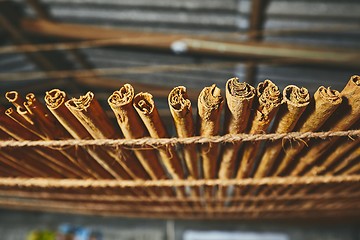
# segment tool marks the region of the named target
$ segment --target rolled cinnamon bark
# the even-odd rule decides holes
[[[67,100],[66,93],[57,89],[53,89],[53,90],[46,92],[45,99],[46,105],[52,114],[57,120],[67,131],[74,139],[93,139],[91,135],[87,131],[84,127],[75,117],[68,109],[65,105],[65,103]],[[112,170],[110,166],[114,159],[105,152],[102,148],[98,147],[95,148],[91,147],[84,147],[85,150],[90,154],[94,161],[90,161],[91,167],[101,178],[111,179],[112,178],[116,178],[117,174]]]
[[[26,156],[24,156],[21,158],[15,158],[14,153],[15,152],[10,152],[2,150],[2,152],[0,152],[0,162],[1,162],[7,165],[11,168],[17,171],[17,172],[21,174],[16,176],[19,177],[23,176],[28,177],[38,177],[45,176],[39,170],[28,164],[24,164],[23,158]],[[29,158],[25,160],[29,161]]]
[[[143,122],[152,138],[164,138],[168,136],[166,129],[161,119],[157,109],[153,100],[153,96],[148,93],[141,93],[136,94],[133,101],[133,105]],[[174,147],[170,146],[164,146],[158,148],[162,161],[170,175],[175,179],[184,179],[184,172],[182,168],[180,160],[178,156]]]
[[[42,133],[49,139],[68,139],[72,137],[64,128],[44,105],[37,100],[36,96],[32,93],[28,93],[26,96],[26,102],[24,102],[24,106],[30,114],[34,116],[34,118],[38,125]]]
[[[28,113],[26,114],[24,114],[28,111],[22,109],[19,107],[17,107],[17,110],[15,110],[11,107],[5,111],[5,114],[15,122],[23,127],[27,129],[39,138],[43,138],[46,136],[42,134],[34,123],[30,118]],[[26,117],[26,118],[24,117],[25,115]]]
[[[355,139],[357,140],[353,140],[345,139],[348,141],[345,141],[336,146],[335,150],[331,149],[331,153],[327,159],[322,163],[314,174],[319,175],[324,175],[322,174],[330,175],[334,175],[346,168],[353,163],[354,159],[357,157],[360,157],[359,151],[360,145],[360,138]],[[357,153],[357,156],[356,155],[355,153]]]
[[[304,111],[308,105],[310,101],[310,97],[307,88],[300,88],[294,85],[288,85],[283,91],[283,98],[284,104],[280,107],[278,112],[277,117],[274,122],[273,132],[278,133],[286,133],[292,131],[295,125]],[[260,160],[258,169],[256,173],[257,177],[263,177],[268,175],[272,167],[274,162],[278,156],[282,149],[282,141],[274,141],[266,144],[266,148]]]
[[[94,96],[93,92],[88,92],[79,98],[73,98],[64,103],[64,104],[86,129],[94,139],[115,139],[120,138],[120,134],[116,132],[106,114]],[[135,156],[131,152],[119,147],[118,149],[110,148],[106,148],[109,155],[113,157],[115,161],[113,165],[111,166],[122,179],[147,179],[148,177],[145,171],[138,162]]]
[[[126,84],[117,91],[116,91],[108,98],[108,102],[116,117],[118,124],[126,139],[135,139],[144,137],[148,136],[147,130],[142,122],[133,106],[134,92],[133,88],[130,84]],[[139,160],[144,168],[152,179],[166,179],[166,174],[164,170],[159,162],[155,151],[150,149],[149,150],[143,149],[133,149],[136,156]]]
[[[78,139],[92,139],[91,135],[87,132],[85,128],[76,118],[69,110],[65,105],[65,103],[68,99],[65,92],[58,89],[51,89],[53,90],[47,91],[44,99],[47,107],[54,116],[59,122],[70,134],[73,138]]]
[[[271,122],[279,108],[282,102],[282,95],[278,88],[274,83],[269,80],[265,80],[264,82],[259,83],[256,90],[257,94],[257,99],[254,105],[255,110],[252,115],[250,122],[250,127],[249,134],[257,134],[266,132]],[[260,142],[256,142],[252,143],[245,143],[243,153],[240,159],[240,164],[239,169],[237,175],[241,178],[245,178],[250,176],[259,147]],[[261,166],[256,173],[254,177],[260,177],[257,175],[262,172]]]
[[[252,106],[253,105],[253,101],[256,95],[256,91],[255,88],[244,82],[239,82],[239,78],[232,78],[227,81],[226,86],[226,94],[225,127],[225,133],[230,134],[237,134],[245,132],[246,128],[248,124]],[[220,179],[227,179],[232,178],[234,173],[235,163],[241,143],[239,142],[234,144],[225,144],[223,149],[221,162],[218,175]]]
[[[0,154],[0,177],[27,177],[25,178],[34,177],[30,174],[24,169],[19,168],[16,164],[8,159],[8,156],[4,155],[1,151]]]
[[[348,83],[340,93],[343,98],[343,102],[333,116],[325,124],[324,129],[331,131],[342,131],[348,129],[360,119],[360,76],[355,75],[350,78]],[[311,167],[315,167],[314,163],[339,139],[336,137],[330,139],[313,141],[311,147],[306,153],[302,155],[297,166],[295,168],[291,173],[291,175],[296,176],[300,174],[304,174],[306,172],[311,171]]]
[[[200,135],[206,137],[214,136],[219,134],[221,112],[223,104],[223,98],[221,95],[221,90],[214,84],[209,87],[205,87],[200,93],[198,99],[198,127]],[[214,179],[216,176],[216,168],[219,146],[218,148],[218,144],[203,144],[200,148],[201,155],[202,159],[203,177],[206,179]]]
[[[67,106],[64,104],[69,101],[66,96],[65,92],[61,91],[58,89],[54,89],[46,93],[45,100],[47,106],[54,116],[75,139],[93,139],[92,135],[88,132],[80,121],[72,114]],[[93,169],[95,169],[98,174],[104,178],[111,178],[120,179],[124,177],[128,179],[130,177],[121,166],[119,166],[113,154],[114,154],[112,149],[108,149],[101,147],[85,147],[84,149],[92,156],[95,161],[93,161]],[[130,190],[126,192],[132,195],[139,195],[138,191]],[[106,114],[101,109],[98,114]],[[99,122],[94,122],[94,126],[98,126]],[[87,115],[88,119],[92,119],[91,116]],[[91,112],[87,114],[96,113],[91,111]],[[92,101],[88,101],[89,105]],[[107,189],[103,192],[107,193]]]
[[[6,94],[6,96],[11,103],[16,107],[16,112],[10,107],[5,113],[11,118],[19,124],[30,131],[42,140],[57,139],[57,136],[55,137],[56,130],[54,130],[54,133],[50,130],[53,129],[61,130],[61,128],[56,128],[59,126],[53,124],[47,128],[42,124],[46,123],[50,123],[49,119],[41,116],[52,115],[41,111],[46,110],[36,99],[34,94],[28,94],[29,99],[21,104],[23,100],[19,94],[15,91],[11,91]],[[86,166],[82,167],[78,165],[81,161],[80,157],[84,157],[82,152],[74,152],[75,149],[66,149],[50,150],[47,151],[52,151],[51,156],[55,159],[57,159],[56,164],[60,166],[65,170],[70,173],[76,176],[83,178],[93,177],[92,173],[88,169]],[[60,138],[62,136],[59,134]]]
[[[26,94],[26,101],[24,105],[28,112],[32,115],[32,119],[38,127],[39,131],[41,131],[44,136],[44,139],[58,140],[59,139],[70,139],[71,136],[56,119],[46,107],[41,103],[37,99],[33,93]],[[76,165],[90,177],[93,178],[101,178],[101,175],[97,174],[96,169],[93,169],[94,165],[93,163],[95,160],[82,148],[67,148],[58,150],[65,156],[72,161],[73,164]]]
[[[28,114],[26,114],[26,110],[24,107],[24,102],[26,102],[25,99],[23,99],[17,91],[9,91],[7,92],[6,92],[5,96],[8,101],[14,105],[17,110],[17,112],[23,112],[25,113],[21,115],[25,118],[23,119],[27,121],[31,124],[33,124],[33,122],[31,118],[30,118]]]
[[[333,113],[338,107],[341,103],[342,99],[339,92],[335,90],[321,86],[315,93],[311,103],[304,113],[295,127],[294,131],[303,132],[310,132],[318,130]],[[276,170],[274,175],[280,175],[292,164],[290,164],[295,158],[297,154],[301,152],[305,145],[305,140],[292,145],[288,146],[285,150],[284,157],[280,160],[280,164]]]
[[[38,148],[34,148],[28,151],[25,151],[25,155],[31,154],[35,156],[34,158],[28,158],[34,160],[28,162],[35,166],[42,171],[48,176],[51,177],[60,178],[64,177],[64,171],[57,165],[58,159],[53,158],[48,149]],[[40,140],[40,138],[32,133],[26,128],[20,125],[4,114],[0,114],[0,129],[11,137],[16,140]],[[74,175],[65,175],[69,177],[74,177]],[[1,111],[2,113],[5,111]]]
[[[359,174],[360,170],[360,163],[359,165],[360,157],[360,146],[358,146],[350,152],[343,160],[344,164],[340,165],[336,168],[335,167],[334,171],[331,173],[335,175],[341,174],[342,175],[346,175]]]
[[[36,150],[36,152],[40,153],[53,163],[53,167],[57,166],[56,167],[57,171],[69,177],[82,178],[86,178],[89,176],[86,172],[79,168],[74,159],[70,156],[64,152],[60,150],[59,151],[48,148],[43,148],[40,150]],[[14,111],[13,108],[8,108],[4,113],[17,124],[22,127],[26,129],[30,132],[27,137],[29,139],[25,139],[21,137],[17,140],[47,140],[46,136],[41,132],[39,128],[35,123],[31,115],[25,108],[20,106],[16,103],[15,105],[18,111]],[[26,114],[27,118],[24,117]]]
[[[35,161],[27,150],[23,149],[23,151],[18,151],[18,149],[12,148],[7,148],[5,149],[1,149],[1,154],[3,158],[6,158],[6,161],[14,168],[21,172],[23,172],[32,177],[47,177],[51,176],[47,173],[43,172],[41,166],[40,167],[38,163],[39,163],[35,158]],[[2,130],[0,130],[0,140],[13,140],[15,139]],[[3,114],[2,110],[3,110],[1,106],[0,108],[0,114]],[[0,119],[0,123],[1,125],[1,121]]]
[[[191,101],[188,97],[185,86],[179,86],[174,88],[173,88],[168,97],[168,102],[171,114],[172,115],[177,134],[179,138],[191,137],[195,135],[195,128],[192,113]],[[183,154],[187,169],[188,169],[190,177],[194,179],[198,179],[199,177],[198,158],[195,144],[189,144],[183,146]]]

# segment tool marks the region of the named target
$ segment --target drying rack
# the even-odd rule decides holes
[[[330,175],[310,176],[294,176],[236,179],[200,179],[196,180],[186,179],[176,180],[172,179],[158,180],[115,180],[28,178],[0,178],[0,208],[47,211],[65,213],[112,216],[177,219],[290,219],[328,217],[332,218],[345,217],[360,217],[360,174],[347,175],[341,174],[334,176]],[[80,140],[48,141],[45,145],[50,145],[54,147],[71,145],[75,142],[80,146],[87,145],[112,144],[129,145],[144,144],[155,139],[147,138],[128,141],[124,140]],[[0,145],[13,147],[30,146],[40,146],[45,141],[1,141]],[[199,136],[187,139],[175,139],[178,142],[182,143],[189,139],[198,144],[204,142]],[[238,140],[251,141],[255,136],[244,135],[235,136]],[[163,145],[171,143],[174,138],[156,139]],[[222,141],[229,142],[234,141],[234,136],[222,136]],[[288,133],[287,138],[295,137],[297,133]],[[216,142],[218,138],[214,137],[205,141]],[[352,135],[359,135],[359,130],[352,130]],[[303,132],[300,139],[310,135]],[[271,134],[264,134],[265,138],[271,139]],[[286,135],[277,137],[286,139]],[[343,132],[343,137],[348,134]]]

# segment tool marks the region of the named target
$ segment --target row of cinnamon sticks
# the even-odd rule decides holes
[[[130,149],[109,146],[95,147],[91,146],[62,148],[26,147],[21,149],[3,148],[0,152],[0,176],[68,178],[122,179],[181,179],[190,178],[221,179],[293,175],[359,173],[360,142],[359,138],[351,140],[334,138],[297,142],[286,142],[280,141],[213,144],[170,146],[134,148]],[[270,80],[262,81],[256,88],[236,78],[228,79],[225,88],[225,97],[221,95],[221,90],[215,85],[204,88],[199,95],[197,105],[197,122],[193,118],[192,105],[183,86],[176,87],[169,93],[168,102],[178,138],[198,135],[209,137],[221,134],[259,133],[312,132],[320,130],[331,131],[339,131],[359,128],[360,108],[360,77],[355,75],[349,81],[341,92],[328,88],[320,87],[311,98],[306,88],[289,85],[282,91]],[[23,98],[17,91],[6,92],[6,97],[14,106],[6,110],[0,106],[0,140],[14,139],[19,141],[25,140],[98,139],[136,139],[149,136],[153,138],[169,138],[165,124],[161,118],[150,93],[136,93],[130,84],[126,84],[108,98],[108,103],[116,117],[118,125],[115,127],[91,91],[80,97],[68,99],[66,93],[58,89],[46,92],[45,106],[31,92]],[[225,113],[222,119],[223,108]]]

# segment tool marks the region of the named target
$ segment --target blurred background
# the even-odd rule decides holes
[[[132,83],[136,92],[147,91],[153,94],[161,116],[171,122],[166,99],[169,92],[174,86],[182,85],[187,86],[191,100],[195,100],[200,90],[204,87],[215,83],[223,89],[227,79],[236,76],[252,85],[269,78],[282,89],[289,84],[307,87],[312,93],[321,85],[341,90],[351,75],[360,73],[360,2],[356,0],[186,0],[179,1],[165,0],[17,0],[8,1],[0,1],[0,105],[9,105],[3,95],[9,90],[16,90],[22,93],[34,92],[41,99],[45,91],[56,88],[66,91],[69,96],[77,97],[91,90],[112,119],[113,117],[106,101],[111,93],[125,83]],[[355,219],[343,219],[339,222],[273,222],[269,223],[255,222],[191,222],[164,220],[133,220],[4,210],[0,210],[0,239],[21,239],[34,229],[57,229],[64,223],[90,227],[104,232],[105,228],[114,234],[109,239],[327,239],[360,239],[360,233]],[[210,231],[223,231],[217,238],[206,237],[205,232]],[[240,235],[251,232],[256,235]],[[267,231],[276,235],[264,235]]]

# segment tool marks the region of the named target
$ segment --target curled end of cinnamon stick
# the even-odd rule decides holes
[[[137,110],[145,115],[148,115],[152,113],[154,109],[155,104],[154,106],[153,96],[149,93],[145,93],[141,92],[137,94],[136,94],[134,98],[133,104],[134,106]]]
[[[35,94],[31,93],[28,93],[26,96],[26,102],[24,102],[24,105],[28,112],[32,114],[33,114],[32,109],[31,111],[31,106],[33,106],[36,101],[36,99]]]
[[[29,101],[33,102],[36,101],[36,97],[34,93],[28,93],[26,96],[26,100]]]
[[[279,89],[272,81],[267,79],[263,82],[259,83],[257,88],[257,92],[259,104],[259,111],[265,114],[266,115],[268,114],[280,106],[282,99],[282,95]]]
[[[17,110],[22,111],[26,111],[24,107],[24,103],[25,101],[20,95],[17,91],[7,91],[5,95],[6,99],[15,106]]]
[[[353,75],[350,80],[351,81],[357,86],[360,86],[360,76],[358,75]]]
[[[56,109],[62,105],[65,102],[66,98],[66,94],[65,92],[58,89],[53,89],[51,90],[46,92],[45,98],[45,102],[48,108],[52,109]]]
[[[12,115],[14,113],[14,109],[11,107],[5,110],[5,114],[8,116]]]
[[[81,111],[85,111],[89,108],[91,103],[94,98],[94,93],[93,93],[89,91],[84,95],[83,95],[78,98],[73,98],[65,102],[65,106],[74,110]]]
[[[320,86],[315,94],[319,94],[320,97],[326,101],[327,101],[333,104],[333,105],[337,105],[341,103],[342,101],[341,95],[339,91],[335,90],[332,90],[330,87],[326,88],[323,86]]]
[[[169,105],[172,111],[182,116],[184,116],[191,111],[191,102],[188,98],[187,92],[186,91],[186,87],[182,86],[178,86],[178,87],[173,88],[171,92],[169,94],[168,99]]]
[[[7,100],[11,103],[15,103],[14,102],[16,103],[19,99],[20,97],[17,91],[8,91],[10,92],[6,92],[5,96]]]
[[[240,98],[249,99],[254,97],[256,92],[254,87],[253,87],[249,84],[245,82],[241,82],[240,83],[239,78],[232,78],[228,80],[226,84],[226,90],[231,96]]]
[[[304,107],[308,105],[310,101],[310,95],[307,89],[303,87],[300,88],[294,85],[290,85],[286,87],[283,92],[283,96],[284,100],[287,104],[292,105],[296,107]]]
[[[118,90],[119,91],[114,91],[112,95],[108,98],[108,102],[111,107],[120,107],[132,103],[134,96],[134,88],[129,84],[125,84],[125,85]]]
[[[22,109],[19,105],[17,108],[16,106],[16,111],[11,107],[7,109],[6,108],[5,114],[12,119],[21,124],[29,126],[28,124],[30,123],[32,126],[34,123],[28,115],[30,113],[23,108]]]
[[[29,112],[24,108],[20,106],[18,106],[17,105],[16,110],[20,115],[26,115],[31,113]]]
[[[213,85],[209,87],[205,87],[200,93],[199,98],[199,105],[201,105],[208,109],[219,109],[223,101],[223,97],[221,95],[221,91],[214,83]]]

